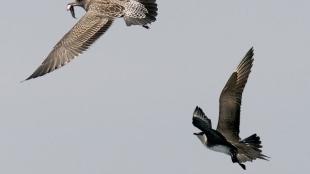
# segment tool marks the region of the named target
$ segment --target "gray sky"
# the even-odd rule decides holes
[[[87,51],[72,62],[59,70],[40,78],[20,83],[34,71],[55,44],[76,22],[66,10],[67,1],[33,0],[35,1],[4,1],[0,13],[2,54],[0,69],[1,78],[0,107],[0,173],[7,174],[94,174],[113,173],[156,174],[160,173],[197,174],[210,172],[238,174],[243,170],[236,164],[232,164],[230,157],[205,149],[192,133],[198,130],[191,125],[192,112],[196,105],[201,106],[216,126],[218,117],[218,99],[222,88],[241,59],[252,45],[255,49],[255,61],[250,78],[244,92],[241,119],[241,137],[246,137],[256,132],[262,139],[264,153],[272,157],[270,162],[259,160],[247,164],[247,173],[280,173],[309,172],[310,141],[308,137],[310,119],[307,110],[309,106],[310,71],[309,50],[310,40],[309,1],[272,0],[268,1],[256,0],[212,1],[200,0],[158,1],[159,7],[158,21],[152,25],[150,31],[140,27],[126,27],[123,19],[118,19],[106,34]],[[84,13],[80,8],[76,16],[81,17]]]

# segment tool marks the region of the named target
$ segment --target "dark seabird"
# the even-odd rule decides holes
[[[233,72],[221,93],[219,103],[220,103],[219,114],[219,119],[216,131],[213,128],[212,130],[211,121],[205,114],[202,109],[197,106],[193,114],[192,124],[203,132],[194,133],[205,146],[212,150],[230,155],[233,163],[238,163],[245,171],[246,167],[243,163],[248,161],[252,161],[258,158],[260,159],[267,160],[268,156],[262,154],[260,137],[254,134],[242,140],[240,139],[239,134],[240,114],[240,110],[242,95],[245,86],[253,64],[253,47],[247,53],[240,63],[235,72]]]
[[[124,18],[125,22],[127,26],[136,25],[140,25],[145,28],[149,28],[148,24],[156,21],[157,11],[157,5],[156,0],[75,0],[75,2],[69,3],[67,7],[73,17],[75,18],[74,6],[82,7],[86,11],[85,15],[81,18],[69,32],[65,34],[61,40],[57,43],[42,64],[37,68],[33,74],[26,79],[27,80],[41,76],[53,71],[63,66],[80,54],[88,49],[90,45],[94,43],[100,36],[106,32],[116,18]]]

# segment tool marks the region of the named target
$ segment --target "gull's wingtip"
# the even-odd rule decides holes
[[[34,78],[36,78],[32,76],[34,75],[32,75],[22,81],[20,82],[24,82]]]
[[[20,81],[20,83],[23,83],[33,78],[34,77],[30,76],[29,77],[25,79]]]
[[[26,79],[21,81],[19,82],[21,83],[23,83],[28,80]]]

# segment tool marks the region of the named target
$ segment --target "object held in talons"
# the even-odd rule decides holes
[[[68,4],[67,7],[67,11],[71,11],[70,12],[73,18],[77,18],[75,16],[74,6],[70,4]]]

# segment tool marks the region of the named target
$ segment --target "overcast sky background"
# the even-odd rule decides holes
[[[230,157],[206,149],[192,133],[198,130],[191,125],[192,113],[196,105],[202,106],[216,128],[218,116],[218,99],[221,91],[229,77],[249,48],[255,46],[255,60],[249,80],[244,92],[240,128],[243,138],[257,132],[263,143],[263,152],[272,158],[269,162],[258,160],[252,163],[246,163],[248,173],[278,173],[290,174],[297,171],[305,173],[310,170],[309,164],[310,146],[309,134],[310,62],[309,48],[310,44],[310,0],[271,0],[267,1],[257,0],[212,1],[208,0],[158,0],[159,12],[158,20],[147,30],[141,27],[127,27],[122,19],[116,20],[111,28],[85,53],[66,66],[41,78],[19,83],[34,71],[45,58],[59,39],[77,22],[66,10],[67,1],[59,0],[35,0],[31,1],[3,1],[0,13],[1,28],[0,103],[0,173],[7,174],[92,174],[115,173],[146,174],[165,174],[238,173],[244,173],[240,166],[231,163]],[[81,17],[85,13],[76,7],[77,17]]]

